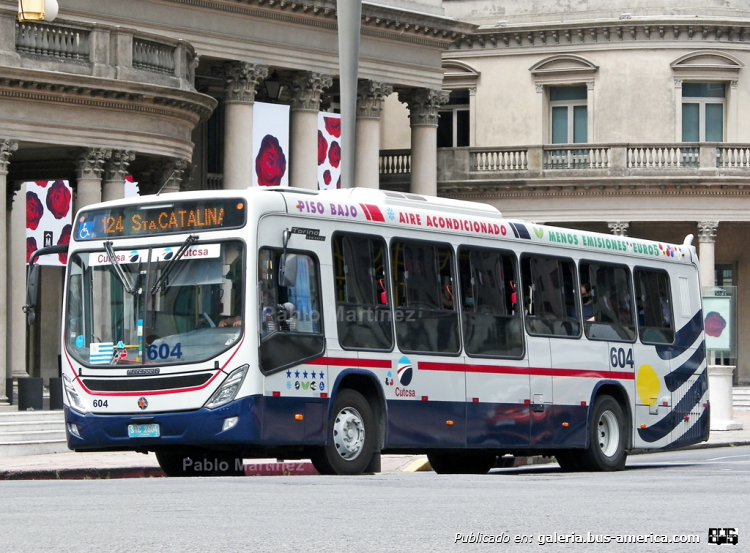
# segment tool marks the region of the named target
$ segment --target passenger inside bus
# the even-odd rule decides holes
[[[589,282],[584,282],[581,286],[582,309],[583,313],[583,320],[588,321],[594,321],[594,304],[591,292],[591,286]]]

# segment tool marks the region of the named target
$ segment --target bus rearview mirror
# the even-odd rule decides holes
[[[283,253],[281,257],[279,267],[279,285],[283,287],[293,287],[296,285],[297,269],[297,258],[296,254]]]

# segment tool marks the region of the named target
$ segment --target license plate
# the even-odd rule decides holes
[[[130,438],[141,438],[160,437],[160,428],[159,424],[148,424],[144,425],[128,425],[128,434]]]

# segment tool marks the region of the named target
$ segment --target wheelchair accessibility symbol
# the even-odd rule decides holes
[[[84,240],[88,239],[92,237],[93,222],[85,222],[80,225],[77,240]]]

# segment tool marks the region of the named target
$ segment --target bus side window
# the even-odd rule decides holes
[[[398,240],[394,240],[391,245],[391,261],[394,298],[394,311],[397,342],[401,351],[412,352],[454,354],[460,351],[458,320],[453,283],[453,251],[450,245],[431,242]]]
[[[333,266],[337,324],[339,342],[343,348],[390,351],[393,347],[393,334],[390,308],[385,287],[387,253],[385,242],[379,237],[345,234],[335,234],[332,241],[333,255]]]
[[[666,272],[652,269],[636,268],[635,273],[635,285],[637,305],[637,317],[639,332],[642,343],[659,344],[669,344],[674,342],[674,322],[670,289],[670,280]]]
[[[635,338],[635,324],[633,313],[630,270],[627,266],[585,261],[580,263],[580,285],[584,328],[587,338],[595,340],[620,341],[632,342]]]
[[[507,283],[512,282],[516,277],[516,260],[512,252],[461,247],[458,254],[464,345],[467,354],[471,356],[506,357],[519,357],[523,355],[523,334],[520,314],[515,311],[514,298],[515,294]]]
[[[526,328],[529,334],[568,337],[579,337],[581,326],[577,316],[575,265],[571,259],[550,257],[539,255],[525,255],[521,257],[522,281]]]

